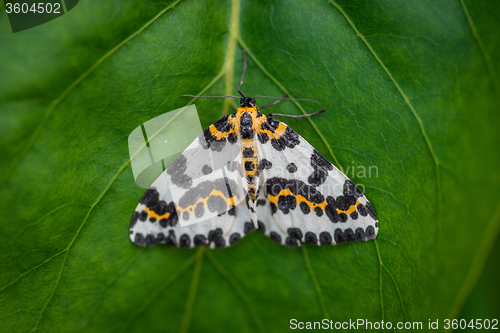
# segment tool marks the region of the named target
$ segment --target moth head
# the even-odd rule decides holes
[[[240,99],[240,106],[243,107],[255,107],[255,99],[250,97],[244,97]]]

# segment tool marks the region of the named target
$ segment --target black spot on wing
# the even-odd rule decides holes
[[[148,213],[146,211],[142,211],[139,215],[139,219],[144,222],[145,221],[146,221],[148,217]]]
[[[146,246],[146,244],[145,237],[141,234],[143,233],[136,233],[134,239],[134,243],[137,245],[142,247]]]
[[[314,170],[312,174],[308,177],[308,181],[310,185],[317,186],[323,184],[326,180],[328,176],[329,171],[333,170],[333,165],[324,157],[316,150],[314,149],[312,154],[310,158],[311,162],[311,166],[312,166]]]
[[[195,246],[207,246],[207,238],[203,235],[199,234],[194,237],[193,240]]]
[[[169,235],[166,237],[165,242],[167,245],[172,246],[177,246],[177,243],[175,233],[173,230],[169,230]]]
[[[156,243],[156,239],[154,235],[150,234],[148,234],[145,239],[146,245],[150,247],[154,246]]]
[[[139,212],[135,211],[134,211],[131,221],[130,225],[130,229],[132,229],[135,225],[138,219],[139,219],[139,214],[140,216]]]
[[[244,231],[245,235],[253,231],[255,227],[254,226],[253,222],[245,222],[244,225]]]
[[[289,173],[294,173],[298,170],[297,166],[293,163],[289,163],[286,168]]]
[[[293,148],[297,145],[300,144],[299,136],[298,135],[294,130],[287,126],[284,136],[283,134],[280,139],[282,138],[285,145],[289,148]]]
[[[349,229],[344,230],[344,237],[347,243],[348,242],[352,242],[356,240],[355,235],[352,229],[348,228]]]
[[[272,214],[275,214],[277,212],[277,208],[276,204],[272,203],[270,203],[271,211]]]
[[[311,210],[308,204],[304,202],[301,202],[300,205],[301,212],[306,215],[310,213]]]
[[[159,194],[155,188],[151,188],[149,189],[148,189],[142,198],[141,197],[140,203],[145,205],[148,207],[152,206],[156,206],[156,205],[159,200]]]
[[[200,202],[195,206],[194,215],[195,213],[195,217],[200,218],[204,213],[204,204],[201,202]]]
[[[191,245],[191,240],[189,236],[190,235],[184,234],[180,237],[179,244],[182,247],[189,248]]]
[[[275,132],[278,127],[280,123],[280,121],[270,116],[267,116],[267,118],[265,122],[261,125],[261,127],[263,130],[267,130],[273,133]]]
[[[320,233],[320,244],[323,245],[331,245],[332,243],[332,237],[330,233],[325,231]]]
[[[277,204],[278,209],[282,211],[284,214],[288,214],[290,210],[294,210],[296,207],[296,200],[295,196],[289,195],[285,196],[280,196],[278,200],[278,206]]]
[[[362,241],[366,239],[365,232],[366,231],[362,228],[360,227],[355,230],[355,237],[356,241]]]
[[[369,214],[374,220],[378,220],[377,216],[373,208],[370,203],[367,203],[366,206],[366,208]]]
[[[158,243],[165,243],[166,237],[163,233],[159,233],[157,236],[157,239],[156,239]]]
[[[287,231],[288,235],[293,238],[300,240],[302,239],[303,235],[302,231],[298,228],[288,228]]]
[[[217,238],[222,237],[223,232],[221,228],[217,228],[213,230],[210,230],[208,236],[208,240],[211,242],[216,240]]]
[[[220,237],[216,239],[215,238],[214,243],[216,248],[224,248],[226,246],[226,242],[224,238]]]
[[[321,217],[323,214],[323,210],[319,207],[315,207],[314,211],[318,217]]]
[[[281,244],[282,240],[281,236],[275,232],[271,232],[270,235],[271,240],[272,240],[277,243],[280,244]]]
[[[298,246],[299,242],[298,243],[297,239],[291,237],[287,237],[285,241],[285,244],[289,247],[294,247]]]
[[[365,233],[366,240],[370,240],[375,238],[376,236],[375,228],[371,225],[367,227]]]
[[[272,168],[272,162],[266,159],[263,159],[260,161],[259,170],[268,170]]]
[[[343,191],[343,195],[346,197],[353,197],[356,199],[363,196],[363,195],[362,191],[350,180],[348,179],[344,182]]]
[[[267,133],[263,133],[263,132],[258,134],[258,139],[262,145],[263,144],[264,144],[268,142],[269,141],[269,137]]]
[[[317,245],[318,240],[316,234],[315,234],[312,232],[306,232],[304,239],[304,243],[306,244],[310,244]]]
[[[228,120],[228,116],[224,114],[223,118],[222,118],[213,124],[216,129],[220,132],[228,132],[230,131],[232,127],[230,122]]]
[[[278,139],[271,139],[271,144],[272,146],[275,150],[280,151],[284,150],[286,146],[285,146],[283,142]]]
[[[222,197],[216,196],[210,196],[207,201],[207,206],[210,212],[217,212],[218,215],[222,214],[229,210],[229,207],[227,203]]]
[[[339,216],[340,222],[346,222],[348,218],[346,214],[344,213],[340,213]]]
[[[241,235],[239,233],[235,232],[236,233],[231,234],[229,241],[230,245],[234,245],[236,243],[241,240]]]
[[[189,176],[184,173],[187,168],[187,159],[182,153],[167,169],[166,171],[170,176],[172,182],[179,187],[186,189],[192,186],[192,180]]]
[[[362,216],[364,217],[368,215],[368,212],[366,210],[364,205],[360,203],[359,205],[358,203],[357,209],[358,213]]]
[[[229,133],[227,141],[228,140],[231,144],[235,144],[237,141],[237,136],[234,132],[230,132],[232,133]]]
[[[204,165],[202,169],[202,173],[205,175],[207,175],[211,173],[212,173],[213,170],[211,166],[207,165]]]

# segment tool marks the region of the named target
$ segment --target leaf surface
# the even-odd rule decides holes
[[[5,331],[69,332],[156,331],[280,332],[290,329],[290,320],[307,321],[362,319],[389,322],[435,320],[455,317],[473,287],[500,226],[499,167],[500,73],[499,4],[493,1],[359,1],[354,5],[347,1],[163,1],[82,1],[70,13],[39,27],[12,35],[4,8],[0,16],[0,215],[0,328]],[[135,127],[156,116],[191,103],[180,94],[234,95],[241,72],[243,48],[250,56],[243,89],[247,95],[290,96],[320,100],[328,112],[289,124],[363,189],[378,214],[381,229],[375,241],[330,247],[285,248],[254,232],[235,246],[221,250],[189,250],[164,247],[139,248],[129,241],[128,228],[131,215],[144,190],[135,186],[128,156],[127,137]],[[204,128],[235,108],[233,100],[195,100]],[[282,102],[269,112],[297,114],[315,112],[315,104]]]

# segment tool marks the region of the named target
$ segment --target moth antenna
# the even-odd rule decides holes
[[[204,98],[210,98],[214,99],[221,98],[240,98],[240,97],[232,95],[224,96],[204,96],[186,95],[181,95],[181,97],[187,97]]]
[[[238,87],[238,91],[243,98],[246,97],[241,91],[240,88],[243,82],[244,77],[246,72],[247,65],[246,56],[246,52],[247,51],[243,50],[243,60],[244,58],[243,70],[242,74]]]
[[[294,115],[282,114],[272,113],[267,116],[275,117],[273,116],[279,116],[293,118],[297,118],[308,117],[316,115],[321,113],[327,110],[325,109],[323,109],[316,112],[310,114],[300,115]]]
[[[284,96],[275,102],[272,103],[261,107],[258,107],[257,110],[264,109],[277,104],[286,98],[287,95],[288,97],[288,93],[287,92]]]
[[[259,98],[276,99],[286,100],[297,101],[305,101],[314,102],[318,104],[322,104],[320,102],[315,100],[309,99],[304,99],[288,98],[278,97],[260,96],[252,96],[255,98]],[[288,93],[287,94],[288,96]]]

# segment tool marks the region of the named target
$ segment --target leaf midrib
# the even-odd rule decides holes
[[[500,82],[497,75],[494,67],[491,61],[491,58],[488,51],[481,38],[478,32],[470,14],[465,4],[464,0],[460,0],[461,6],[467,19],[469,25],[472,33],[478,45],[486,65],[488,72],[495,93],[497,104],[500,108]]]

